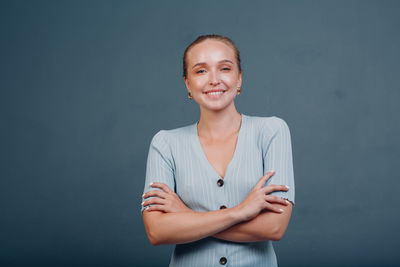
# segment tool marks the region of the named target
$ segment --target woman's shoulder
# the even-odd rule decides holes
[[[271,116],[265,117],[267,116],[261,116],[245,115],[248,120],[249,124],[253,126],[252,128],[264,133],[267,132],[273,133],[279,130],[280,129],[288,129],[288,126],[286,122],[283,118],[276,116]]]
[[[169,143],[174,141],[175,140],[179,140],[191,134],[194,123],[176,128],[168,129],[162,129],[155,133],[152,139],[152,141],[154,140],[155,142],[159,141],[163,141]]]

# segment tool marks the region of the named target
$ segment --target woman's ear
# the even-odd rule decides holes
[[[239,73],[238,83],[237,87],[241,87],[242,83],[242,72]]]
[[[184,79],[185,84],[188,91],[190,91],[187,78],[186,76],[182,79]]]

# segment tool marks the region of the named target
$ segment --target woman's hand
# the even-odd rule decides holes
[[[152,187],[163,189],[161,190],[156,190],[150,191],[144,194],[142,198],[154,197],[154,198],[147,200],[142,203],[142,206],[147,206],[146,208],[147,211],[162,211],[167,213],[170,212],[194,212],[186,206],[175,192],[169,188],[165,183],[154,182],[149,185]],[[152,206],[148,206],[151,204],[157,204]]]
[[[264,186],[267,180],[276,173],[272,171],[267,173],[262,177],[260,179],[244,200],[234,208],[237,210],[239,216],[245,221],[249,220],[255,217],[263,210],[269,210],[278,213],[282,213],[283,210],[273,206],[272,203],[276,203],[284,205],[290,205],[288,201],[278,197],[268,194],[275,191],[287,191],[290,189],[283,185],[272,185]]]

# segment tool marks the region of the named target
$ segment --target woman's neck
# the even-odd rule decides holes
[[[199,123],[197,124],[199,136],[209,139],[224,139],[234,133],[238,133],[241,126],[242,115],[236,111],[236,109],[233,105],[233,108],[220,111],[216,112],[208,110],[201,110],[201,113]]]

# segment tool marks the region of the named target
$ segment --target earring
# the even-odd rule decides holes
[[[189,100],[190,99],[193,99],[191,92],[189,90],[188,95]]]
[[[241,87],[237,87],[237,95],[241,94],[242,90]]]

